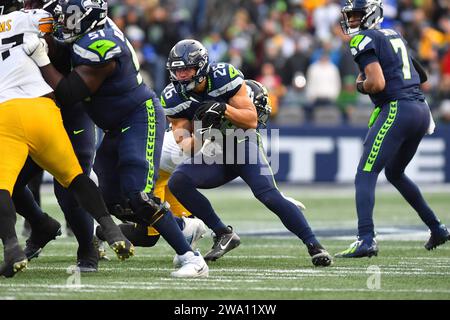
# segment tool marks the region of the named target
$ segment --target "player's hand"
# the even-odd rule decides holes
[[[222,119],[225,114],[226,108],[227,108],[225,103],[216,102],[212,101],[206,101],[201,103],[199,107],[196,111],[194,116],[194,120],[200,120],[202,123],[202,129],[208,128],[212,128],[219,127]]]
[[[357,79],[356,78],[356,83],[360,82],[365,80],[365,75],[364,77],[363,73],[359,73]]]
[[[33,34],[28,37],[26,37],[22,47],[24,52],[35,62],[38,67],[43,67],[51,63],[47,53],[48,53],[48,46],[45,40],[40,38],[36,35]]]

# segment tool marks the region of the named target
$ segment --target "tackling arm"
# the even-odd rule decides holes
[[[167,117],[170,122],[171,122],[172,126],[172,130],[176,143],[178,144],[185,154],[191,155],[195,154],[198,150],[196,150],[195,146],[201,147],[201,143],[195,143],[195,136],[192,135],[192,123],[190,120],[183,118],[179,118],[179,119]]]

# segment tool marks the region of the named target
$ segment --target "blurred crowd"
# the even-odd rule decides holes
[[[167,56],[172,46],[181,39],[192,38],[199,40],[207,47],[211,62],[229,62],[241,70],[247,78],[256,79],[268,87],[273,110],[273,121],[283,124],[299,124],[311,122],[329,124],[366,122],[372,107],[369,97],[358,94],[355,89],[355,81],[358,71],[348,48],[349,37],[342,33],[339,22],[341,18],[341,6],[345,0],[126,0],[109,0],[111,17],[126,34],[138,53],[145,79],[159,94],[168,82],[168,75],[165,66]],[[426,67],[430,80],[422,86],[436,119],[450,124],[450,0],[384,0],[384,18],[383,27],[398,30],[407,41],[413,53]]]

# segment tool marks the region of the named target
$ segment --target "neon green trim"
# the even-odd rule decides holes
[[[166,108],[164,107],[166,107],[166,103],[164,98],[161,94],[160,100],[162,107]]]
[[[98,40],[91,44],[88,48],[98,53],[103,58],[104,58],[107,52],[114,47],[117,46],[115,42],[108,40],[103,40],[105,39],[101,40]]]
[[[375,122],[378,117],[380,112],[381,112],[381,108],[380,107],[376,107],[373,111],[370,118],[368,125],[369,128],[371,128]]]
[[[148,163],[149,167],[147,178],[147,183],[144,192],[148,193],[153,190],[154,169],[154,155],[156,135],[156,122],[155,111],[152,98],[146,101],[146,106],[148,118],[148,129],[147,142],[146,159]]]
[[[366,161],[363,171],[371,172],[382,145],[382,143],[387,133],[392,126],[396,117],[398,111],[397,106],[398,102],[393,100],[390,104],[389,114],[383,125],[378,132],[373,144],[371,151]]]
[[[239,75],[239,73],[235,68],[233,65],[229,65],[229,71],[230,79],[232,79]]]
[[[357,48],[358,46],[364,38],[366,36],[362,35],[357,35],[353,37],[350,42],[350,48]]]

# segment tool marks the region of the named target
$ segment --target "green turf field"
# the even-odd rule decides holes
[[[377,228],[388,232],[379,236],[380,256],[371,259],[337,260],[331,268],[314,268],[305,249],[295,238],[283,235],[283,227],[276,217],[253,199],[251,193],[243,188],[206,192],[226,223],[231,224],[242,237],[242,245],[211,265],[208,279],[182,280],[171,278],[173,252],[165,242],[161,241],[153,248],[137,248],[135,257],[128,261],[119,262],[108,248],[112,261],[100,263],[99,273],[78,276],[67,274],[67,267],[75,263],[76,245],[73,238],[63,237],[49,244],[39,258],[32,261],[26,271],[11,279],[0,279],[0,299],[236,299],[450,299],[450,243],[428,253],[422,246],[427,237],[425,228],[419,228],[421,221],[395,192],[378,192],[375,212]],[[332,254],[344,249],[353,241],[337,231],[356,227],[352,190],[320,190],[294,189],[285,187],[285,193],[304,202],[308,208],[306,214],[314,229],[332,236],[334,232],[343,237],[321,237],[322,241]],[[448,193],[426,193],[426,198],[445,223],[450,224],[449,199]],[[44,196],[44,209],[61,219],[61,215],[53,197],[49,194]],[[205,253],[213,243],[209,236],[200,242],[200,250]],[[410,227],[411,232],[397,234],[394,227]],[[253,233],[266,234],[266,236],[257,236]],[[390,240],[396,237],[404,240]]]

